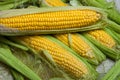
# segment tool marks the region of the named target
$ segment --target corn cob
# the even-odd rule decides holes
[[[100,28],[98,25],[104,25],[101,27],[105,26],[106,22],[106,18],[103,14],[102,12],[95,10],[97,8],[79,7],[75,7],[68,6],[64,7],[55,7],[47,8],[25,9],[5,11],[1,11],[0,16],[0,29],[1,33],[0,34],[5,35],[19,35],[36,34],[47,34],[69,32],[83,31],[88,30]],[[28,18],[30,19],[27,19]]]
[[[47,26],[52,28],[48,28],[50,29],[54,29],[55,28],[50,26],[57,26],[63,25],[63,27],[70,28],[70,24],[68,22],[69,19],[71,23],[72,22],[71,24],[72,26],[71,27],[77,26],[75,25],[76,24],[72,25],[74,23],[79,23],[81,22],[81,24],[77,25],[80,26],[85,26],[97,21],[100,19],[100,15],[97,13],[93,11],[88,10],[84,10],[80,11],[76,10],[73,11],[73,10],[70,11],[69,9],[68,11],[64,11],[54,12],[53,13],[49,12],[41,14],[37,13],[39,14],[32,14],[20,16],[5,18],[1,18],[0,20],[1,24],[3,24],[9,27],[9,28],[13,27],[11,28],[17,28],[21,30],[25,30],[24,29],[26,30],[29,29],[27,30],[31,29],[28,27],[33,26],[35,25],[36,26],[31,28],[36,29],[37,29],[37,27],[40,29],[44,29],[44,28],[49,29],[47,28],[45,27]],[[61,19],[61,22],[54,23],[53,21],[60,21]],[[77,15],[76,16],[75,18],[72,16],[76,14],[77,13],[79,14]],[[74,20],[72,19],[78,19],[75,21],[71,21],[72,20]],[[21,28],[23,27],[25,27],[23,26],[29,26],[25,28]],[[79,17],[77,16],[82,16],[80,15],[82,14],[83,17]],[[82,24],[82,21],[84,23],[86,22],[86,23],[86,24]],[[66,20],[66,23],[62,22]],[[84,19],[85,16],[86,17],[85,21]],[[52,18],[52,17],[56,17],[57,18]],[[26,18],[30,18],[31,19],[26,19]],[[79,20],[80,18],[81,20],[80,22]],[[83,14],[84,14],[86,15],[83,16]],[[90,15],[93,14],[95,15]],[[39,17],[41,18],[36,18]],[[66,25],[68,24],[69,26]],[[86,21],[87,20],[88,20],[87,22]],[[26,25],[25,23],[26,21]],[[56,27],[58,28],[60,27]],[[51,15],[53,16],[50,16]],[[69,17],[71,18],[68,18]],[[47,21],[49,22],[46,22]],[[38,23],[39,22],[41,23]],[[15,23],[17,24],[14,24]],[[41,27],[38,27],[39,26]],[[61,27],[62,29],[62,26]]]
[[[85,57],[90,58],[94,58],[95,57],[91,48],[88,44],[79,37],[77,33],[73,34],[70,35],[71,41],[70,43],[69,34],[62,34],[54,35],[54,36],[68,46],[69,46],[82,56]]]
[[[17,37],[16,40],[20,41],[28,46],[29,46],[37,51],[47,50],[57,64],[58,66],[62,67],[65,71],[69,73],[75,77],[79,78],[89,74],[89,71],[87,67],[82,61],[82,60],[79,61],[76,57],[62,47],[54,41],[52,40],[51,40],[45,36],[27,36],[25,37]]]
[[[120,54],[118,53],[120,53],[119,49],[117,45],[117,41],[115,41],[115,40],[112,36],[114,35],[110,36],[112,33],[108,34],[107,32],[109,31],[105,32],[104,30],[93,30],[95,31],[90,31],[86,33],[82,34],[94,44],[102,51],[103,51],[103,53],[107,55],[109,57],[115,60],[119,59],[120,58]]]
[[[109,35],[103,30],[93,30],[95,31],[90,31],[87,33],[91,35],[89,36],[91,36],[102,44],[110,48],[111,48],[115,47],[116,43],[113,38]]]

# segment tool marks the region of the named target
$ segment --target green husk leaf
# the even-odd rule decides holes
[[[64,2],[64,3],[68,3],[70,1],[68,0],[60,0]]]
[[[11,72],[14,78],[14,80],[24,80],[24,78],[20,73],[16,71],[11,69]]]
[[[28,66],[26,67],[28,67],[33,71],[39,76],[40,76],[42,80],[45,79],[43,80],[48,80],[49,79],[51,75],[48,74],[50,74],[49,68],[46,66],[50,66],[46,64],[48,63],[44,61],[46,60],[40,57],[40,56],[35,54],[33,55],[32,56],[31,52],[29,52],[21,51],[21,50],[16,48],[12,48],[13,55],[15,56],[26,65]],[[53,74],[55,72],[50,73]],[[51,70],[52,72],[52,69]]]
[[[88,9],[97,11],[99,13],[104,14],[102,17],[106,18],[106,14],[102,9],[94,7],[82,6],[73,6],[75,7],[71,6],[62,6],[60,7],[46,7],[48,8],[45,7],[32,9],[32,8],[19,9],[15,9],[9,10],[0,11],[0,18],[10,17],[23,15],[27,14],[40,13],[49,12],[60,11],[73,10],[77,10],[75,9],[79,10],[80,8],[80,10],[84,9]]]
[[[13,51],[12,49],[14,56],[15,56],[19,59],[33,71],[38,75],[40,76],[42,80],[47,80],[53,75],[54,75],[53,69],[51,67],[50,69],[51,69],[53,70],[49,70],[49,69],[50,64],[48,66],[48,62],[44,61],[46,60],[44,59],[39,55],[36,54],[38,54],[37,51],[34,55],[34,53],[30,51],[30,52],[21,51],[20,49],[13,48]]]
[[[115,36],[116,36],[118,40],[117,40],[120,45],[120,34],[114,31],[112,31]]]
[[[103,53],[107,55],[109,57],[115,60],[119,59],[120,57],[120,51],[113,49],[107,47],[103,45],[96,40],[92,38],[89,34],[85,33],[83,35],[95,45],[102,51],[103,51]]]
[[[63,78],[50,78],[52,79],[48,79],[51,80],[66,80]]]
[[[107,9],[106,12],[108,13],[108,17],[112,20],[119,24],[120,24],[120,14],[114,9]]]
[[[52,62],[53,65],[56,66],[56,64],[54,60],[50,54],[49,54],[47,50],[43,50],[44,55],[45,55],[50,62]]]
[[[48,69],[46,64],[48,63],[44,62],[45,60],[38,55],[34,54],[33,56],[31,53],[31,52],[20,51],[22,50],[16,48],[12,48],[13,55],[15,56],[26,65],[28,66],[26,67],[28,67],[33,71],[39,76],[40,76],[42,80],[44,80],[42,79],[48,80],[50,76],[49,73],[50,73],[49,69]],[[51,74],[53,74],[52,72]]]
[[[106,5],[107,4],[106,0],[95,0],[102,5]]]
[[[70,48],[72,48],[72,38],[70,33],[68,33],[68,43]]]
[[[113,80],[120,80],[120,75],[119,75]]]
[[[104,0],[96,0],[98,3],[104,6],[104,8],[108,9],[109,8],[113,8],[115,6],[114,1],[110,0],[112,1],[108,0],[110,1]]]
[[[81,2],[85,5],[98,7],[102,8],[104,6],[102,5],[96,1],[94,0],[81,0]]]
[[[28,49],[28,48],[22,45],[18,44],[15,43],[1,36],[0,38],[0,42],[13,46],[21,49],[27,51]]]
[[[40,77],[39,77],[30,69],[19,60],[14,56],[12,54],[10,50],[9,51],[9,47],[1,43],[0,48],[0,61],[4,63],[18,71],[22,74],[26,76],[28,78],[32,80],[35,80],[33,79],[37,80],[41,80]],[[32,75],[32,76],[31,77],[31,75]]]
[[[110,24],[108,26],[110,27],[107,27],[117,32],[118,33],[120,33],[120,25],[110,20],[108,20],[108,24]]]
[[[0,0],[0,4],[9,3],[9,2],[13,2],[13,0]]]
[[[0,2],[0,10],[7,10],[13,8],[15,8],[20,5],[28,1],[29,0],[13,0],[7,1],[5,0],[4,2]]]

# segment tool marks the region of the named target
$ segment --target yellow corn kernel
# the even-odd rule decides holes
[[[78,60],[78,59],[73,56],[67,51],[59,45],[45,37],[46,36],[27,36],[25,37],[21,37],[17,38],[19,39],[25,43],[29,46],[38,51],[43,50],[47,50],[51,56],[52,56],[54,60],[58,65],[59,66],[61,67],[66,71],[72,75],[76,77],[80,77],[84,75],[87,75],[89,71],[88,70],[83,62]]]
[[[103,30],[92,30],[94,31],[90,31],[87,33],[91,35],[89,36],[91,36],[102,44],[110,48],[113,48],[115,45],[116,44],[112,37],[109,35]]]
[[[43,0],[50,6],[66,6],[68,5],[64,3],[60,0]]]
[[[54,35],[54,36],[68,46],[69,46],[78,53],[82,56],[84,57],[91,58],[96,57],[93,55],[93,51],[89,45],[82,39],[80,37],[78,34],[75,33],[73,34],[68,35],[70,34],[60,34]],[[69,38],[70,35],[70,40]],[[71,43],[70,41],[71,39]]]
[[[13,28],[19,30],[52,30],[61,29],[76,28],[84,27],[90,25],[91,25],[97,22],[101,17],[99,16],[102,16],[98,13],[92,10],[85,9],[83,10],[72,10],[60,11],[48,12],[40,13],[28,14],[17,16],[10,17],[4,18],[0,18],[0,24],[7,26],[5,27]]]

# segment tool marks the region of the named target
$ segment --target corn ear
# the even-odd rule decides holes
[[[69,68],[69,70],[71,69],[68,67],[72,66],[73,65],[69,65],[67,68],[64,67],[67,63],[65,61],[64,65],[62,64],[60,66],[57,60],[56,61],[57,58],[54,58],[56,57],[52,55],[50,50],[48,48],[42,48],[42,50],[47,50],[52,57],[56,64],[62,68],[62,69],[66,71],[65,72],[67,71],[68,74],[70,74],[71,75],[72,73],[72,78],[74,76],[76,78],[82,78],[82,77],[87,80],[87,78],[92,79],[94,79],[96,75],[96,71],[85,61],[87,60],[85,60],[79,56],[79,58],[74,55],[75,52],[70,49],[70,48],[66,46],[61,42],[53,37],[49,36],[38,36],[38,37],[42,37],[46,39],[45,41],[44,39],[45,43],[46,43],[47,39],[49,42],[54,43],[54,46],[52,46],[52,43],[50,46],[46,46],[47,47],[53,48],[53,47],[58,45],[59,47],[59,49],[63,49],[61,50],[59,51],[62,51],[62,53],[64,52],[62,50],[64,50],[65,51],[63,56],[66,55],[66,52],[67,51],[68,54],[69,52],[68,56],[69,55],[73,56],[71,58],[71,59],[74,58],[74,60],[77,60],[79,64],[79,62],[83,65],[81,66],[85,66],[83,67],[87,70],[87,74],[85,73],[86,74],[81,74],[81,76],[80,76],[76,76],[78,75],[79,75],[77,72],[77,75],[76,74],[76,71],[75,73],[71,71],[69,71],[69,73],[68,72],[68,69],[66,69]],[[24,43],[24,40],[17,37],[16,39],[15,37],[16,40],[23,44],[27,46],[32,46],[28,44],[29,43],[25,41]],[[40,46],[37,46],[39,47],[35,49],[35,46],[34,48],[35,50],[40,51]],[[71,60],[67,59],[70,57],[67,58],[66,57],[62,59],[64,59],[66,58],[67,60],[69,64],[69,62]],[[37,37],[35,38],[35,35],[33,38],[31,35],[31,38],[35,39],[37,39]],[[57,52],[58,50],[54,48],[54,51]],[[39,40],[40,40],[39,38],[38,42],[37,43],[39,42],[40,45],[41,42]],[[56,54],[57,56],[58,52],[57,54],[55,53],[53,53]],[[45,47],[45,45],[43,45],[44,47]],[[28,38],[27,36],[26,39]],[[59,58],[61,57],[58,57],[58,59]],[[75,61],[74,64],[76,63]],[[75,67],[74,65],[73,68]],[[63,47],[64,45],[64,49]],[[68,49],[66,50],[66,48]],[[91,73],[92,71],[92,75]],[[24,38],[25,40],[25,37]],[[68,51],[67,50],[70,50]],[[77,68],[76,69],[77,71]]]
[[[84,33],[83,35],[95,45],[105,54],[112,59],[116,60],[120,58],[120,51],[113,48],[110,48],[102,44],[98,41],[89,35],[90,34]]]
[[[74,32],[90,30],[95,29],[101,28],[107,25],[107,21],[106,14],[101,10],[97,8],[97,9],[93,7],[87,7],[83,6],[79,7],[65,6],[67,7],[54,7],[44,8],[28,9],[18,9],[5,11],[1,11],[0,14],[0,34],[3,35],[11,36],[24,35],[42,34],[48,34],[63,33]],[[81,24],[81,21],[75,21],[74,18],[75,16],[72,15],[76,14],[75,15],[79,13],[76,11],[82,11],[86,10],[95,12],[96,16],[96,18],[97,20],[90,22],[92,21],[86,23],[86,22]],[[33,18],[26,19],[27,15],[29,18],[29,14],[32,18],[32,16],[37,15],[39,16],[39,14],[45,15],[39,20],[43,19],[44,19],[44,17],[47,13],[50,16],[53,21],[53,23],[49,22],[49,19],[47,19],[44,21],[48,20],[47,23],[43,21],[41,22],[36,23],[36,20],[35,23]],[[73,20],[71,17],[71,20],[69,19],[70,17],[66,17],[66,19],[63,23],[59,21],[60,19],[60,17],[58,18],[59,23],[58,23],[53,15],[50,15],[50,14],[55,14],[58,16],[62,15],[71,15],[72,18],[73,16]],[[6,19],[9,18],[13,19],[13,20],[10,20],[8,19],[7,22],[13,21],[12,22],[11,24],[6,23],[3,19]],[[28,19],[33,20],[32,23],[29,21],[27,21],[31,23],[25,23],[24,20],[30,20]],[[18,20],[18,22],[15,22],[15,24],[13,17],[18,19]],[[95,18],[95,15],[91,14],[89,15],[93,15],[93,16],[89,16],[90,20],[94,15]],[[20,19],[24,24],[21,24],[19,21]],[[66,13],[71,12],[68,14],[63,14],[64,11]],[[76,19],[77,18],[81,17],[80,16],[79,14],[78,17],[76,15]],[[88,13],[85,12],[86,16]],[[58,12],[60,14],[58,15],[57,14]],[[82,14],[81,14],[82,17],[84,15]],[[17,17],[21,17],[21,19],[19,18]],[[39,19],[38,17],[35,19]],[[76,12],[78,13],[75,14],[75,12]],[[63,16],[62,19],[64,19]],[[71,13],[72,11],[73,13]],[[79,20],[81,19],[77,19]],[[81,20],[83,20],[82,18]],[[5,22],[5,24],[3,23]],[[22,18],[23,17],[25,18]],[[88,24],[89,23],[91,24]],[[34,26],[35,25],[37,26]]]
[[[118,33],[120,33],[120,25],[114,22],[115,21],[108,20],[108,25],[109,23],[108,27],[109,26],[108,28],[113,30]]]

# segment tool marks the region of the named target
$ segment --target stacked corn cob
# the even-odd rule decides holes
[[[56,9],[55,11],[51,12],[48,10],[46,10],[50,12],[44,12],[46,11],[39,13],[38,12],[27,15],[25,12],[24,15],[15,15],[15,17],[13,17],[9,15],[0,19],[1,24],[1,28],[2,26],[5,32],[9,31],[8,30],[5,29],[8,29],[15,32],[21,31],[20,34],[21,36],[21,32],[24,31],[31,30],[35,30],[37,29],[45,31],[46,30],[54,30],[56,31],[58,29],[74,28],[78,29],[78,26],[83,27],[89,25],[93,25],[97,22],[101,22],[102,17],[99,13],[94,11],[94,10],[85,9],[79,10],[79,8],[75,8],[77,9],[71,7],[71,9],[63,9],[64,7],[62,9],[57,8],[53,8]],[[85,64],[79,57],[79,59],[69,52],[60,47],[61,46],[53,42],[49,39],[48,39],[44,36],[24,36],[26,37],[18,38],[16,39],[19,40],[23,42],[24,43],[37,51],[47,50],[48,52],[52,57],[55,63],[71,75],[76,78],[81,78],[88,79],[86,78],[94,79],[96,74],[96,73],[92,68],[88,66],[87,61]],[[81,17],[82,12],[83,14],[84,12],[85,16]],[[54,17],[49,15],[51,15],[55,15],[56,18],[51,18]],[[74,17],[72,16],[76,15],[77,12],[78,16]],[[11,22],[6,24],[6,21],[7,23],[9,19],[10,21]],[[28,17],[31,19],[26,19],[24,18]],[[36,18],[38,17],[42,17],[42,19]],[[86,14],[86,11],[91,14]],[[86,16],[86,18],[84,21],[84,17]],[[76,21],[72,21],[75,19],[76,19]],[[9,32],[6,34],[11,33]],[[16,23],[16,25],[13,24]],[[86,29],[90,30],[87,28],[86,28]],[[74,61],[73,62],[73,63],[70,62]],[[59,9],[60,11],[57,10]],[[43,18],[46,17],[48,18]],[[95,28],[94,26],[93,29]],[[93,74],[91,73],[94,72]],[[92,76],[87,76],[90,75]],[[70,16],[71,14],[71,18]],[[63,53],[64,51],[64,55]],[[83,69],[84,67],[84,71]],[[69,20],[71,21],[68,21]],[[104,23],[103,24],[104,26]],[[19,26],[20,25],[22,26]],[[37,44],[38,43],[40,44]],[[47,45],[48,44],[50,45]]]
[[[87,71],[87,73],[86,74],[82,74],[81,72],[83,71],[81,71],[71,64],[65,61],[72,61],[70,60],[74,61],[74,60],[75,59],[75,61],[74,63],[76,63],[76,65],[77,65],[79,61],[78,60],[77,61],[74,56],[73,56],[74,59],[71,58],[73,57],[66,58],[68,57],[66,56],[70,56],[67,52],[62,49],[61,49],[57,46],[58,47],[53,47],[57,44],[50,43],[52,42],[48,40],[45,38],[44,40],[44,36],[32,36],[30,37],[24,37],[20,39],[19,37],[17,40],[21,39],[20,40],[24,42],[22,43],[25,43],[36,50],[41,50],[39,51],[43,50],[47,50],[53,58],[56,63],[66,71],[71,73],[69,74],[71,74],[75,77],[80,78],[84,77],[84,78],[88,78],[88,76],[86,77],[86,75],[91,74],[91,71]],[[92,78],[93,80],[92,76],[93,77],[92,75],[94,75],[94,73],[91,75],[91,80]],[[45,44],[42,45],[42,44],[45,40]],[[49,44],[53,45],[52,46],[48,45],[47,47],[47,44]],[[60,57],[60,54],[62,56],[63,54],[63,58]],[[42,43],[40,45],[35,43]],[[74,71],[73,67],[74,68],[76,68],[76,70]],[[81,67],[79,64],[78,68]],[[56,58],[60,58],[60,60],[58,59]],[[64,52],[64,54],[61,53]],[[80,71],[80,73],[79,72],[76,71]],[[54,49],[49,49],[52,48]],[[54,51],[52,50],[55,49]],[[81,64],[84,65],[86,64]],[[43,37],[43,41],[42,39]],[[71,70],[72,68],[73,70]],[[29,41],[31,42],[28,42]],[[58,51],[55,51],[56,50]],[[60,53],[57,53],[58,52]],[[66,66],[67,65],[69,66]],[[85,66],[84,67],[85,69]]]
[[[55,34],[55,35],[50,36],[46,35],[32,36],[12,37],[16,40],[26,46],[35,50],[38,54],[41,50],[47,58],[49,60],[56,65],[60,67],[60,69],[61,69],[67,73],[75,79],[94,80],[96,79],[96,72],[86,61],[86,60],[91,63],[96,65],[98,64],[105,59],[105,55],[103,53],[114,59],[118,59],[120,58],[119,54],[119,50],[117,49],[117,45],[116,41],[112,38],[114,35],[112,37],[106,32],[105,31],[107,30],[94,30],[95,29],[103,28],[107,23],[106,15],[102,11],[97,8],[91,7],[74,7],[68,6],[69,5],[64,3],[60,0],[43,0],[42,2],[42,6],[46,6],[51,8],[45,8],[37,9],[39,8],[33,9],[25,9],[17,10],[1,11],[0,16],[0,34],[2,35],[9,36],[28,35],[49,34]],[[75,33],[68,33],[70,32],[77,32],[80,31],[86,31],[88,32],[81,33],[83,34]],[[67,33],[69,34],[56,34],[54,33]],[[54,7],[56,6],[65,6],[67,7]],[[91,44],[92,41],[95,45]],[[91,29],[93,31],[87,31]],[[102,38],[105,37],[106,39]]]
[[[46,12],[42,13],[28,14],[30,15],[24,14],[23,16],[17,15],[19,16],[12,17],[8,15],[7,18],[4,17],[0,19],[1,25],[3,27],[4,31],[6,30],[5,25],[8,29],[12,28],[10,29],[16,30],[16,31],[13,32],[19,31],[18,30],[23,31],[29,30],[44,29],[43,31],[51,29],[53,30],[66,28],[70,28],[74,27],[78,29],[77,27],[79,26],[83,27],[88,25],[92,25],[96,23],[97,22],[99,22],[102,17],[101,14],[97,13],[93,10],[85,9],[83,9],[79,11],[78,9],[76,10],[65,10],[61,11],[61,8],[59,12],[57,10],[51,13],[52,12]],[[57,64],[57,65],[61,67],[67,72],[68,72],[76,78],[82,78],[86,79],[87,78],[94,79],[95,77],[95,73],[91,74],[92,72],[96,72],[95,71],[91,71],[90,67],[81,60],[76,57],[62,48],[58,45],[49,40],[50,39],[45,38],[45,36],[31,36],[29,37],[25,36],[27,37],[18,38],[16,39],[24,42],[22,43],[24,43],[37,51],[46,50],[48,51],[54,60]],[[73,17],[75,14],[76,16],[76,13],[80,13],[74,19]],[[51,15],[56,15],[54,16],[58,18],[51,18],[54,17],[49,15]],[[27,19],[24,18],[29,17],[32,19],[25,20]],[[92,56],[88,56],[88,57],[93,58],[94,56],[93,54]],[[85,16],[81,17],[82,12]],[[6,24],[6,21],[7,23],[9,19],[10,21],[11,22]],[[36,18],[39,17],[43,17],[43,19]],[[91,14],[86,14],[86,11]],[[49,17],[44,19],[44,18],[45,16]],[[84,17],[86,16],[86,20],[84,20]],[[47,22],[47,20],[51,22],[53,23],[51,23]],[[71,62],[74,61],[74,62],[72,65]],[[76,21],[72,21],[75,19],[76,19]],[[33,17],[35,18],[33,20],[32,16]],[[89,77],[88,75],[92,75]],[[59,27],[60,25],[60,28],[56,28]],[[24,21],[25,21],[27,22],[25,23]],[[36,22],[37,20],[39,22]],[[16,25],[13,24],[16,23]],[[57,22],[60,21],[62,22]],[[75,23],[77,24],[72,24]],[[38,43],[40,44],[35,44]],[[49,44],[51,45],[46,45]],[[89,47],[88,44],[87,46]],[[86,51],[85,54],[87,53]],[[71,18],[70,16],[71,14]],[[70,21],[68,21],[69,19]],[[33,22],[34,20],[35,22]],[[69,22],[71,21],[71,23]],[[64,51],[64,55],[63,53]],[[84,67],[84,71],[83,69]],[[22,26],[19,26],[20,25]],[[29,41],[31,42],[28,42]]]

